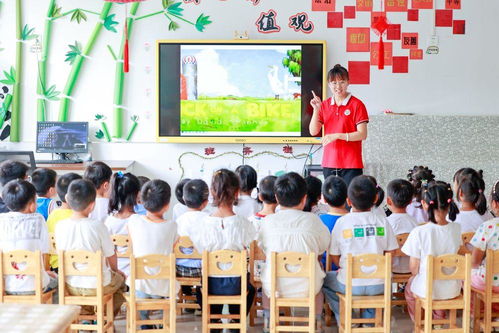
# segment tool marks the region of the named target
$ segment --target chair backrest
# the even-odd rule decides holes
[[[41,263],[41,256],[40,251],[15,250],[15,251],[0,253],[0,279],[2,280],[0,283],[0,295],[2,303],[5,293],[5,282],[4,277],[10,275],[29,275],[34,277],[35,285],[35,295],[41,299],[42,292]],[[18,265],[24,266],[21,269]]]
[[[467,253],[471,253],[472,251],[472,247],[470,244],[470,242],[474,235],[474,232],[467,232],[461,234],[462,244],[460,248],[459,249],[458,254],[463,255],[464,255]]]
[[[493,282],[495,275],[499,275],[499,250],[494,250],[488,249],[486,252],[486,267],[487,273],[485,279],[485,288],[486,292],[492,294]]]
[[[181,236],[177,242],[174,247],[174,251],[176,259],[201,259],[202,255],[195,249],[192,242],[188,236]],[[192,251],[192,253],[186,253],[185,249],[189,249],[189,252]]]
[[[130,257],[132,253],[132,248],[130,244],[130,237],[127,235],[113,234],[115,235],[111,235],[111,239],[115,248],[117,255],[117,257],[122,258],[130,258]],[[118,247],[122,247],[119,250]],[[123,248],[125,248],[124,252]]]
[[[353,256],[352,254],[348,254],[347,259],[347,281],[353,279],[391,279],[391,254],[389,253],[385,255],[375,254],[365,254]]]
[[[55,237],[55,233],[49,233],[49,254],[53,255],[57,255],[56,242]]]
[[[432,271],[432,281],[437,280],[465,280],[467,273],[466,268],[466,257],[461,255],[453,254],[449,254],[436,257],[432,256],[428,256],[428,265],[427,270],[428,272]]]
[[[240,252],[229,250],[221,250],[212,252],[203,251],[203,275],[207,274],[207,276],[229,276],[227,275],[239,276],[246,275],[247,270],[246,266],[247,260],[247,255],[245,250]]]
[[[397,240],[399,248],[394,251],[393,256],[394,257],[403,257],[407,256],[406,254],[401,251],[401,249],[405,243],[409,235],[409,233],[404,233],[395,236]]]
[[[272,252],[271,255],[271,262],[273,267],[275,267],[275,274],[276,278],[289,277],[289,278],[306,277],[311,278],[311,272],[315,272],[315,263],[317,256],[313,253],[308,253],[310,254],[295,252],[284,252],[280,253]]]
[[[173,254],[167,255],[148,255],[140,257],[132,257],[131,264],[131,269],[134,269],[134,275],[135,279],[170,279],[172,276],[175,280],[175,257]]]

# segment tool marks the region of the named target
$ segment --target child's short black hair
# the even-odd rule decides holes
[[[177,201],[183,205],[185,205],[184,199],[183,198],[183,191],[185,184],[191,180],[192,179],[186,178],[184,178],[178,182],[175,188],[175,194]]]
[[[8,208],[12,211],[16,212],[24,210],[29,203],[36,200],[36,189],[32,184],[27,181],[20,179],[12,180],[5,185],[2,191],[2,197],[4,202]]]
[[[322,193],[325,200],[328,205],[332,207],[344,207],[346,202],[347,194],[347,186],[345,182],[342,178],[337,176],[331,175],[325,181],[322,187]]]
[[[376,187],[372,180],[367,176],[361,175],[353,178],[348,188],[348,197],[352,204],[352,206],[361,211],[368,211],[374,204],[376,197]]]
[[[17,179],[22,179],[26,178],[29,167],[26,164],[19,161],[7,160],[0,164],[0,184],[3,186],[12,180]]]
[[[311,212],[312,207],[318,203],[320,199],[321,194],[322,182],[319,178],[312,176],[308,176],[304,178],[307,186],[307,197],[304,209],[303,210],[307,212]]]
[[[140,187],[142,188],[144,184],[148,182],[150,179],[148,177],[144,176],[137,176],[138,181],[139,179]]]
[[[274,188],[277,177],[275,176],[270,175],[265,177],[260,181],[258,188],[259,192],[259,196],[263,202],[263,203],[268,204],[277,204],[277,200],[275,195]]]
[[[37,168],[31,175],[31,182],[35,187],[38,196],[45,196],[50,189],[50,188],[55,187],[56,183],[57,174],[54,170],[45,168]]]
[[[151,180],[144,185],[141,190],[141,201],[144,206],[146,210],[153,213],[158,212],[164,207],[170,203],[171,195],[171,189],[168,183],[162,180],[156,179]]]
[[[96,197],[96,189],[93,183],[88,180],[84,179],[76,179],[70,183],[66,197],[67,202],[71,209],[74,211],[80,212],[84,210],[91,204],[95,201]]]
[[[66,199],[65,197],[68,191],[69,186],[73,180],[83,179],[82,178],[82,176],[78,174],[74,173],[67,173],[59,177],[56,184],[56,190],[59,198],[62,202],[66,203]]]
[[[125,207],[133,210],[133,208],[137,203],[137,197],[141,189],[139,181],[136,176],[131,173],[127,173],[117,172],[112,176],[110,186],[111,190],[109,200],[108,209],[108,213],[119,212]]]
[[[390,199],[395,207],[400,208],[406,208],[412,201],[414,194],[414,188],[410,182],[406,180],[402,179],[395,179],[390,182],[387,187],[387,194]]]
[[[206,182],[201,179],[194,179],[188,181],[183,188],[183,200],[188,208],[197,209],[206,201],[208,200],[209,194],[209,188]]]
[[[295,172],[290,172],[277,178],[274,189],[278,203],[284,207],[293,207],[299,205],[303,198],[307,192],[307,184],[302,176]]]
[[[110,182],[111,177],[112,175],[112,171],[110,167],[106,164],[100,161],[96,161],[87,166],[85,170],[83,178],[90,181],[94,184],[95,188],[98,189],[106,182]]]
[[[239,178],[240,184],[240,190],[243,192],[251,192],[256,186],[257,188],[257,173],[255,169],[249,165],[241,165],[236,168],[235,172]]]

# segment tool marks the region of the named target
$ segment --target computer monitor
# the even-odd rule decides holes
[[[88,153],[88,122],[37,122],[37,129],[36,152],[41,153],[59,153],[63,154],[68,153]]]

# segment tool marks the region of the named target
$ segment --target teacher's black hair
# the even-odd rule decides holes
[[[328,73],[327,77],[327,81],[329,82],[340,79],[341,80],[349,81],[349,75],[348,70],[339,64],[336,64]]]

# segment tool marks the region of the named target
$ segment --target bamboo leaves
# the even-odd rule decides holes
[[[203,32],[205,28],[205,26],[213,22],[209,20],[209,16],[207,16],[203,14],[201,14],[196,21],[196,22],[195,26],[198,31]]]
[[[25,41],[34,39],[38,37],[38,35],[34,34],[35,27],[30,29],[26,23],[23,28],[21,34],[21,40]]]
[[[80,56],[82,52],[81,50],[81,46],[79,42],[77,41],[76,40],[74,45],[68,45],[70,49],[65,55],[66,57],[65,62],[69,62],[72,65],[79,54]]]
[[[56,18],[60,16],[61,16],[61,12],[62,8],[59,6],[54,6],[54,7],[51,14],[50,15],[51,18]]]
[[[104,24],[105,30],[106,28],[109,32],[110,31],[117,33],[117,31],[115,27],[115,25],[119,25],[117,21],[114,21],[115,14],[110,14],[112,15],[108,15],[104,21],[103,26]]]
[[[180,2],[176,2],[178,3],[173,3],[169,5],[166,9],[167,13],[170,14],[180,16],[182,16],[182,11],[184,10],[180,7],[182,3]]]
[[[170,21],[168,28],[169,31],[176,31],[179,27],[179,26],[176,22],[172,21]]]
[[[3,71],[5,78],[6,79],[0,80],[0,84],[1,83],[8,85],[14,85],[16,82],[16,71],[13,66],[12,68],[11,66],[10,71],[11,72]]]
[[[76,9],[73,13],[71,17],[71,21],[75,21],[76,20],[79,25],[82,21],[86,21],[87,19],[87,17],[83,10],[79,9]]]
[[[45,90],[43,94],[47,100],[54,101],[58,101],[60,98],[58,96],[60,93],[60,91],[56,91],[56,87],[57,86],[53,85],[52,86]]]

